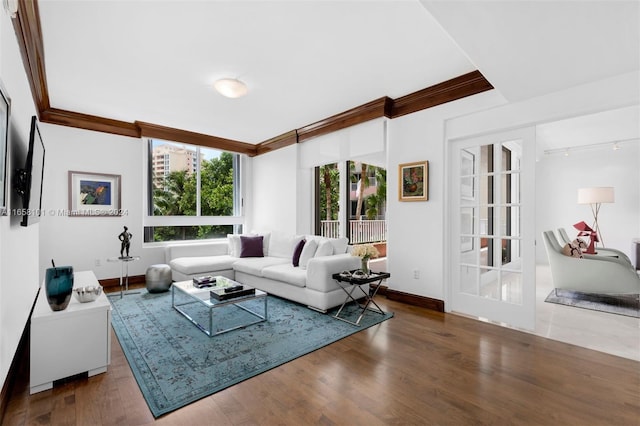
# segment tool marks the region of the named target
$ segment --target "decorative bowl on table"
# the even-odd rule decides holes
[[[77,300],[82,303],[90,302],[94,301],[99,297],[102,292],[102,286],[98,285],[99,286],[87,286],[75,288],[74,287],[73,292]]]
[[[357,269],[359,270],[354,271],[351,276],[356,279],[361,279],[368,278],[369,275],[362,270],[361,269]]]

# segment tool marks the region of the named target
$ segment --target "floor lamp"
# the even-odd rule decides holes
[[[593,187],[591,188],[582,188],[578,190],[578,204],[589,204],[591,207],[592,213],[594,217],[594,221],[591,228],[595,231],[598,239],[596,241],[601,242],[604,248],[604,244],[602,236],[598,223],[598,216],[600,209],[602,203],[614,203],[614,187]]]

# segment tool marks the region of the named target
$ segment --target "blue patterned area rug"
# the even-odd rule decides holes
[[[332,318],[333,312],[321,314],[301,305],[268,295],[268,321],[242,328],[210,338],[171,306],[171,293],[150,294],[144,290],[139,294],[130,294],[121,299],[117,296],[109,298],[113,307],[112,325],[139,386],[153,415],[157,417],[290,361],[392,317],[392,312],[383,315],[367,311],[359,327]],[[246,313],[241,309],[230,307],[224,310],[225,319],[231,323]],[[355,305],[348,306],[356,319]],[[193,315],[208,315],[205,309]]]
[[[638,318],[640,315],[640,304],[639,295],[612,295],[577,292],[559,289],[557,290],[552,290],[545,300],[545,302],[559,304],[592,310],[627,316]]]

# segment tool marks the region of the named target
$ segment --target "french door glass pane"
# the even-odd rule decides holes
[[[460,292],[476,296],[478,295],[478,284],[477,286],[479,272],[478,268],[466,266],[461,266],[460,271]]]
[[[522,274],[517,272],[501,271],[501,285],[502,291],[501,300],[515,304],[522,304],[523,286]]]
[[[496,300],[500,300],[499,276],[498,271],[491,269],[484,268],[480,268],[480,285],[479,296]]]
[[[522,280],[520,208],[520,161],[522,149],[520,140],[484,145],[460,150],[460,198],[460,280],[462,292],[486,298],[514,303],[522,303]]]

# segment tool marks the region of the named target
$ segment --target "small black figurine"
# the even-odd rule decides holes
[[[120,233],[118,237],[121,242],[120,258],[123,259],[131,257],[129,255],[130,241],[132,237],[132,234],[128,232],[128,230],[127,226],[124,226],[124,232]],[[124,256],[125,250],[126,252],[126,256]]]

